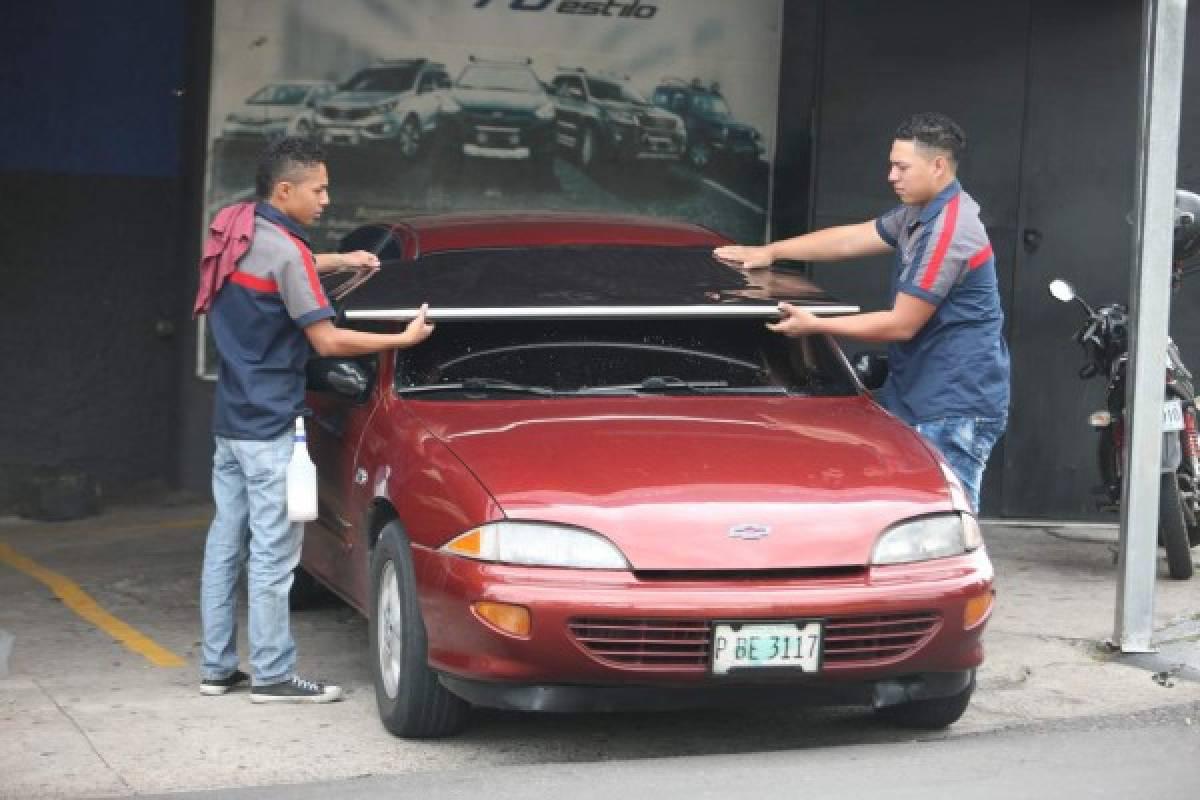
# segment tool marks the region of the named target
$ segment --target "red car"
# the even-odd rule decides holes
[[[371,248],[384,264],[371,277],[336,275],[326,280],[343,324],[376,329],[400,326],[427,300],[437,331],[419,347],[369,359],[316,359],[309,366],[310,446],[320,477],[321,517],[306,530],[302,568],[368,617],[377,703],[386,729],[405,737],[435,737],[460,731],[472,705],[545,711],[689,706],[794,698],[867,705],[897,724],[939,728],[957,721],[969,703],[993,599],[993,571],[961,488],[940,458],[917,434],[877,406],[836,344],[825,337],[789,339],[765,330],[779,298],[802,303],[821,313],[845,312],[798,274],[784,269],[744,272],[715,261],[711,249],[728,241],[699,226],[640,218],[558,213],[429,215],[362,227],[343,239],[343,249]]]

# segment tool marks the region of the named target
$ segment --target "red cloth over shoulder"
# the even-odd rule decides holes
[[[199,282],[193,310],[193,317],[207,313],[213,300],[228,278],[237,269],[237,263],[249,248],[253,238],[255,222],[255,202],[241,202],[222,208],[215,216],[210,224],[199,266]]]

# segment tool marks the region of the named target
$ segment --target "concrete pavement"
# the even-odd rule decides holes
[[[480,712],[463,737],[439,742],[408,742],[388,736],[377,721],[367,664],[367,627],[355,613],[337,604],[293,615],[303,674],[337,680],[348,688],[347,701],[325,707],[257,706],[242,693],[217,698],[201,697],[196,690],[199,566],[208,506],[122,508],[88,520],[55,525],[0,519],[0,798],[127,796],[141,793],[342,779],[357,776],[551,762],[767,751],[967,735],[1022,726],[1159,709],[1180,711],[1200,725],[1200,578],[1181,583],[1167,580],[1161,559],[1155,606],[1157,656],[1131,659],[1109,651],[1103,641],[1112,634],[1115,596],[1115,527],[985,524],[985,538],[997,570],[998,603],[986,636],[987,658],[972,705],[963,719],[946,733],[920,736],[876,725],[861,710],[784,708],[741,712],[702,711],[662,714],[532,715]],[[79,588],[82,596],[52,592],[47,584],[57,577]],[[185,666],[156,666],[147,641]],[[114,620],[143,637],[143,641],[112,625]]]

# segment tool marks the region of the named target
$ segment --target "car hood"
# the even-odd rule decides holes
[[[516,91],[459,88],[452,91],[452,98],[465,109],[476,111],[486,110],[507,111],[533,111],[549,102],[547,96],[539,93]]]
[[[392,98],[401,98],[410,92],[370,91],[360,91],[358,92],[340,92],[333,95],[321,103],[321,107],[331,107],[341,109],[355,109],[375,106]]]
[[[509,518],[557,522],[597,531],[617,544],[636,570],[674,570],[798,568],[864,565],[881,530],[900,519],[954,508],[942,466],[918,435],[865,398],[647,397],[627,398],[415,403],[412,407],[428,427],[480,480]]]

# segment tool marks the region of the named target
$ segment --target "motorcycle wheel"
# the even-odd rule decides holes
[[[1170,578],[1177,580],[1187,580],[1193,576],[1193,568],[1189,538],[1184,516],[1178,484],[1175,474],[1171,472],[1162,475],[1160,490],[1160,504],[1159,535],[1167,557],[1168,571]]]
[[[1119,502],[1121,489],[1121,452],[1114,440],[1113,430],[1105,429],[1100,434],[1098,453],[1098,467],[1101,479],[1111,502]]]

